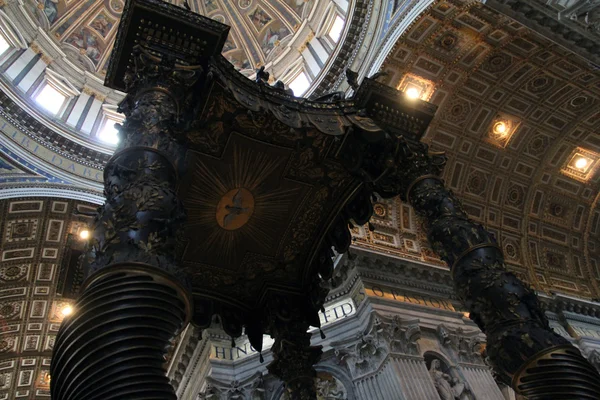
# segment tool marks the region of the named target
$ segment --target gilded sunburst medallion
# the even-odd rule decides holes
[[[223,229],[230,230],[235,230],[240,228],[246,224],[250,219],[254,211],[255,202],[254,197],[248,189],[244,188],[236,188],[228,192],[222,197],[217,206],[216,215],[217,222]]]
[[[238,270],[247,256],[255,260],[257,255],[271,259],[277,258],[290,228],[289,221],[293,219],[299,207],[309,190],[308,186],[300,182],[286,178],[285,174],[292,150],[250,139],[240,134],[233,133],[221,157],[216,158],[192,152],[190,162],[194,171],[183,185],[181,194],[188,216],[186,231],[188,243],[184,258],[185,262],[206,264],[231,270]]]

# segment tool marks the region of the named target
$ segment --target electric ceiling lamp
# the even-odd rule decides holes
[[[429,101],[434,91],[435,86],[433,82],[429,80],[423,78],[417,75],[411,74],[405,74],[397,86],[396,87],[397,89],[403,92],[405,97],[412,100],[420,99],[425,101]]]
[[[409,87],[405,92],[406,96],[411,99],[417,99],[419,98],[421,93],[420,92],[416,87]]]
[[[600,164],[600,155],[589,150],[579,147],[577,147],[571,152],[561,170],[562,173],[580,181],[588,181],[593,176],[595,171]]]
[[[498,147],[505,148],[508,144],[521,122],[516,118],[500,112],[492,121],[485,140]]]
[[[79,237],[83,240],[87,240],[89,238],[90,234],[89,230],[85,229],[84,229],[79,232]]]
[[[72,306],[68,305],[65,305],[61,310],[61,314],[66,317],[72,314],[73,313],[73,309]]]
[[[501,121],[494,123],[493,132],[496,134],[500,136],[505,136],[503,135],[507,134],[508,128],[506,123],[502,121]]]
[[[579,157],[575,162],[575,164],[576,168],[580,169],[585,170],[589,163],[587,159],[583,157]]]

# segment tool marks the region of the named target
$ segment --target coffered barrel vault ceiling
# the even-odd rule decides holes
[[[78,237],[80,232],[86,228],[90,218],[75,214],[94,212],[96,205],[64,199],[32,198],[21,198],[9,200],[0,200],[0,304],[0,318],[2,322],[0,337],[0,399],[5,400],[19,398],[29,399],[50,398],[49,385],[50,379],[49,372],[52,349],[65,309],[72,301],[66,294],[65,285],[67,276],[74,280],[66,271],[69,267],[67,247],[83,247]]]
[[[280,0],[276,1],[258,0],[190,0],[189,4],[192,10],[233,27],[223,50],[224,56],[240,70],[253,69],[275,59],[284,49],[309,15],[318,0]],[[104,76],[124,4],[122,0],[83,0],[79,1],[59,0],[26,0],[30,13],[70,57],[88,70]],[[170,1],[181,6],[183,1]]]
[[[600,266],[600,210],[598,206],[600,179],[600,72],[591,64],[518,23],[493,11],[485,6],[443,1],[435,5],[417,19],[397,43],[382,67],[391,86],[406,85],[407,79],[417,86],[433,85],[432,102],[440,107],[424,138],[436,150],[445,151],[450,159],[445,170],[445,181],[462,199],[468,213],[494,231],[506,255],[507,263],[517,274],[538,289],[570,293],[593,298],[599,298]],[[431,256],[426,248],[420,249],[414,239],[419,237],[418,223],[407,226],[409,208],[396,202],[382,203],[374,224],[379,227],[373,234],[363,230],[357,232],[357,242],[382,251],[395,252],[428,261]],[[583,156],[587,161],[586,169],[578,169],[573,163]],[[506,132],[493,132],[498,121],[505,124]]]

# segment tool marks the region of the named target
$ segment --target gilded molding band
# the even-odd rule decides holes
[[[502,250],[497,244],[491,243],[482,243],[473,246],[464,251],[457,257],[455,261],[450,268],[451,273],[454,278],[454,274],[455,268],[461,261],[466,256],[473,251],[483,248],[494,248],[502,252]]]
[[[410,203],[410,193],[415,186],[420,182],[427,179],[431,179],[436,180],[443,184],[443,180],[438,176],[431,174],[426,174],[428,175],[423,175],[417,178],[410,183],[407,188],[406,193],[405,195],[408,202]]]

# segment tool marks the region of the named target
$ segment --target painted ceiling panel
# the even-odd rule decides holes
[[[233,27],[223,50],[223,55],[239,70],[252,70],[276,58],[285,48],[315,5],[316,0],[284,0],[274,1],[252,0],[193,0],[189,3],[192,10]],[[27,0],[26,5],[30,13],[72,59],[84,68],[101,76],[105,75],[108,62],[124,4],[122,0]],[[176,4],[184,5],[177,0]]]

